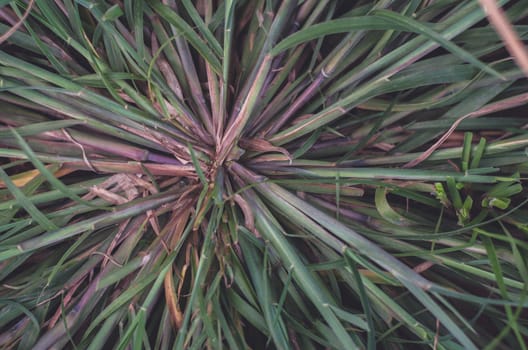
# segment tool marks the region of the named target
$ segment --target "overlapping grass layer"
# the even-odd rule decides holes
[[[158,1],[17,0],[0,2],[0,101],[0,347],[4,349],[419,349],[527,349],[528,216],[524,178],[528,170],[526,122],[527,80],[513,62],[476,1],[346,1],[204,0]],[[521,39],[528,38],[526,1],[500,1]]]

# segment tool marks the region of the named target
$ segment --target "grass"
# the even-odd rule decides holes
[[[524,1],[334,1],[210,0],[84,1],[0,1],[0,348],[17,349],[527,349],[528,267],[526,176],[528,170],[526,122],[524,117],[528,95],[525,63],[528,12]]]

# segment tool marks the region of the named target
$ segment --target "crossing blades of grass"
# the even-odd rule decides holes
[[[126,0],[119,2],[83,0],[0,1],[0,348],[14,349],[344,349],[526,349],[528,294],[526,175],[528,171],[526,120],[528,85],[524,72],[509,55],[511,41],[489,24],[479,1],[383,0],[347,1]],[[502,8],[521,43],[528,38],[526,2],[521,0],[490,1]]]

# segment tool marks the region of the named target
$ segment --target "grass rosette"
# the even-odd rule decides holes
[[[1,1],[0,100],[1,211],[0,222],[0,343],[2,348],[140,348],[161,349],[206,348],[355,349],[433,348],[437,349],[526,348],[527,227],[523,180],[527,168],[524,105],[528,97],[526,81],[476,1],[285,1],[125,1],[114,4],[101,1]],[[528,14],[522,1],[501,1],[520,40],[526,39],[528,28],[522,24]]]

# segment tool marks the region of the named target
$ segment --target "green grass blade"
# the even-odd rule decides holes
[[[57,226],[31,202],[31,201],[11,180],[7,173],[0,166],[0,178],[17,201],[44,230],[49,231],[56,230]]]
[[[220,75],[222,74],[222,68],[218,58],[211,49],[196,33],[189,24],[185,22],[182,18],[169,8],[156,0],[149,0],[148,2],[156,12],[163,18],[176,27],[181,35],[189,41],[189,42],[211,66],[216,73]]]

